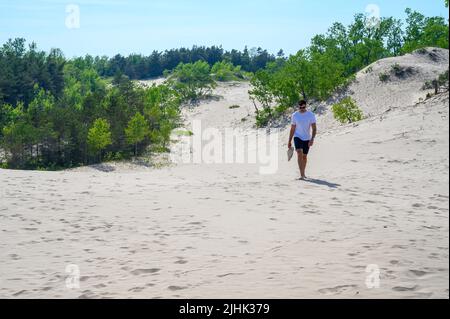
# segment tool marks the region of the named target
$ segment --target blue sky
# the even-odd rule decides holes
[[[264,47],[274,54],[281,48],[288,53],[294,53],[298,50],[307,46],[310,40],[315,34],[324,33],[333,22],[350,23],[354,14],[360,12],[364,13],[368,5],[373,4],[378,6],[381,16],[405,17],[404,10],[409,7],[428,15],[436,15],[448,18],[448,12],[444,5],[444,0],[249,0],[131,0],[127,1],[123,0],[0,0],[0,43],[2,44],[10,38],[23,37],[30,41],[35,41],[40,49],[47,50],[54,47],[61,48],[67,57],[79,56],[87,54],[112,56],[117,53],[125,54],[136,53],[148,54],[152,51],[196,45],[221,45],[226,49],[243,49],[245,45],[249,47]],[[67,4],[77,4],[80,10],[80,28],[72,29],[66,28],[66,8]]]

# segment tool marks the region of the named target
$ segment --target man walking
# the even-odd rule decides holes
[[[291,128],[288,145],[289,150],[292,148],[292,139],[294,138],[295,149],[296,149],[298,156],[298,163],[301,176],[300,180],[306,180],[306,168],[308,159],[309,149],[314,145],[314,141],[317,133],[317,129],[316,118],[313,112],[307,110],[307,102],[303,100],[299,102],[299,110],[292,115]]]

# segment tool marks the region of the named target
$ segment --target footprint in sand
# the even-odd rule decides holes
[[[439,257],[440,255],[436,253],[431,253],[428,258],[433,259],[439,259]]]
[[[237,276],[244,275],[244,273],[226,273],[228,274],[217,275],[217,277],[222,278],[230,276]]]
[[[12,295],[13,297],[17,297],[27,292],[27,290],[22,290],[18,292],[17,292]]]
[[[9,257],[13,260],[20,260],[21,259],[20,256],[19,256],[16,254],[10,254]]]
[[[404,287],[400,286],[394,287],[391,289],[398,292],[401,292],[416,291],[418,288],[417,284],[416,286],[410,287]]]
[[[175,286],[169,286],[168,289],[172,291],[177,291],[187,289],[187,287]]]
[[[415,276],[421,278],[419,277],[423,277],[427,275],[429,273],[424,271],[418,270],[409,270],[409,274],[410,273]]]
[[[86,290],[88,291],[83,291],[83,294],[78,297],[78,299],[92,299],[96,298],[96,296],[92,291]]]
[[[336,286],[336,287],[320,289],[319,292],[319,293],[324,294],[328,294],[326,295],[333,294],[340,294],[345,292],[351,290],[358,288],[358,286],[356,285],[343,285],[339,286]]]
[[[96,284],[98,285],[94,285],[93,287],[98,289],[105,288],[108,286],[104,284]]]
[[[141,292],[146,289],[144,288],[146,287],[135,287],[130,289],[127,291],[132,292],[137,292],[135,293]]]
[[[178,258],[180,259],[176,261],[175,264],[186,264],[189,262],[185,260],[182,258]]]
[[[158,273],[161,269],[156,268],[153,268],[149,269],[138,269],[131,271],[131,274],[136,275],[149,274],[153,274]]]

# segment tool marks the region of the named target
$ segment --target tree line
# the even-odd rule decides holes
[[[404,21],[391,17],[372,20],[363,14],[355,15],[354,20],[350,25],[346,26],[340,23],[334,23],[329,29],[327,33],[315,36],[312,40],[310,46],[287,58],[279,57],[274,61],[268,63],[265,69],[257,71],[251,81],[253,89],[249,92],[257,110],[257,126],[266,126],[271,120],[280,116],[300,99],[311,100],[325,100],[338,88],[344,86],[351,81],[356,73],[377,60],[409,53],[420,48],[431,46],[445,48],[449,48],[449,35],[448,22],[442,17],[427,17],[417,11],[406,9],[407,19]]]
[[[119,73],[126,75],[131,79],[147,79],[162,76],[165,70],[174,70],[180,63],[189,64],[201,61],[206,62],[211,67],[220,62],[227,62],[236,66],[240,66],[243,71],[252,72],[265,68],[267,63],[275,60],[276,56],[261,48],[256,48],[248,49],[247,47],[242,51],[237,50],[225,51],[222,47],[218,46],[205,47],[203,46],[194,46],[191,48],[184,48],[168,50],[162,52],[154,51],[148,56],[137,54],[132,54],[128,56],[116,55],[111,58],[98,56],[94,57],[89,55],[77,58],[77,63],[94,68],[101,77],[112,77]],[[281,50],[279,54],[283,54]]]

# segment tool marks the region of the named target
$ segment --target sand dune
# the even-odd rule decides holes
[[[421,100],[425,100],[428,93],[433,92],[433,90],[424,90],[423,87],[426,81],[430,81],[438,78],[438,76],[449,69],[449,51],[445,49],[435,48],[426,48],[407,55],[383,59],[376,62],[357,73],[356,78],[345,91],[337,94],[327,102],[319,105],[317,109],[327,111],[333,103],[337,101],[344,96],[351,96],[367,117],[377,116],[385,112],[396,108],[409,106],[414,104]],[[322,124],[329,128],[339,126],[330,112],[326,112],[326,116],[322,117]],[[380,74],[388,74],[389,79],[385,81],[380,80]],[[399,66],[399,74],[392,68]]]
[[[350,126],[328,126],[327,115],[319,117],[320,135],[311,155],[309,175],[313,178],[310,182],[298,182],[296,164],[285,160],[286,129],[280,134],[279,169],[276,175],[259,175],[257,165],[243,164],[218,165],[190,164],[175,165],[157,170],[140,166],[105,165],[111,169],[87,168],[61,172],[32,172],[0,170],[1,197],[0,208],[0,249],[1,267],[0,298],[312,298],[449,298],[449,202],[448,169],[449,97],[447,92],[418,104],[409,100],[395,105],[388,111]],[[252,127],[252,105],[247,96],[248,84],[221,84],[217,92],[223,99],[210,101],[184,113],[187,129],[192,119],[203,119],[206,127],[224,128],[228,126]],[[66,289],[66,266],[76,264],[80,270],[80,289]],[[368,265],[376,265],[380,272],[380,288],[370,289],[366,285]],[[240,108],[230,109],[236,103]]]

